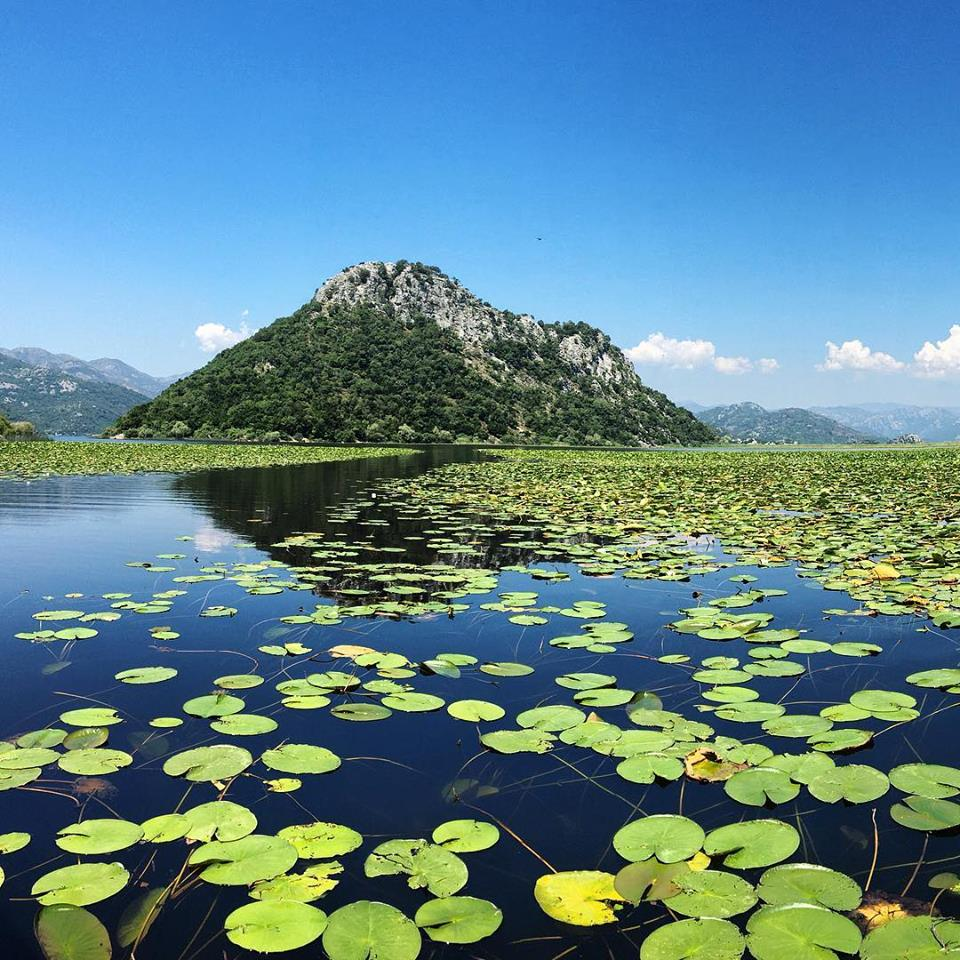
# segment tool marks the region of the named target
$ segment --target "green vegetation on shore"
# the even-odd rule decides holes
[[[36,436],[36,430],[33,424],[27,421],[11,421],[2,413],[0,413],[0,438],[11,438],[15,439],[24,438],[31,438]]]
[[[400,455],[414,452],[405,448],[268,445],[129,443],[120,442],[42,441],[27,443],[0,440],[0,477],[7,475],[26,477],[87,474],[122,474],[142,472],[177,472],[212,469],[280,466],[338,461],[371,457]]]

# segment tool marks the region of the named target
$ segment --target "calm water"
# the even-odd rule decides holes
[[[4,858],[4,957],[40,957],[31,931],[36,905],[26,897],[37,876],[76,860],[56,849],[51,835],[80,816],[119,816],[136,822],[175,809],[186,785],[159,772],[164,756],[203,742],[228,741],[195,718],[174,731],[154,731],[146,722],[157,715],[177,715],[185,699],[211,692],[213,677],[259,671],[269,682],[242,692],[247,712],[268,712],[282,723],[277,733],[233,740],[255,753],[285,740],[327,746],[346,761],[330,776],[305,776],[300,792],[268,796],[255,778],[240,778],[229,797],[257,813],[259,834],[315,819],[346,824],[364,833],[364,848],[345,857],[340,886],[315,904],[328,912],[357,899],[385,900],[412,915],[424,899],[400,878],[365,879],[362,859],[380,839],[429,836],[435,825],[453,818],[495,816],[558,869],[618,869],[624,863],[608,846],[616,830],[639,813],[683,812],[707,828],[761,813],[726,801],[722,789],[632,784],[618,778],[609,759],[578,752],[574,767],[550,756],[484,754],[473,727],[440,713],[395,715],[380,723],[347,723],[320,712],[280,708],[273,686],[281,662],[256,650],[274,638],[278,619],[317,602],[309,592],[250,597],[230,581],[191,585],[167,615],[125,615],[93,639],[73,644],[30,644],[12,635],[35,628],[34,611],[58,608],[107,609],[101,594],[124,591],[142,599],[173,586],[171,576],[125,565],[180,551],[178,574],[218,561],[233,563],[268,557],[303,562],[271,544],[296,531],[323,531],[329,538],[408,548],[407,559],[422,563],[436,558],[417,536],[421,525],[372,504],[350,523],[336,522],[343,504],[368,497],[379,478],[412,475],[446,461],[483,456],[465,449],[445,448],[418,455],[313,466],[190,474],[48,479],[29,483],[0,482],[0,641],[3,645],[0,738],[55,724],[61,711],[101,701],[124,711],[126,722],[111,731],[110,745],[136,753],[134,766],[109,776],[109,789],[93,801],[71,795],[73,779],[52,766],[34,786],[55,792],[0,791],[1,830],[33,833],[31,846]],[[402,653],[415,662],[442,652],[472,653],[484,660],[520,661],[537,668],[533,676],[500,680],[478,673],[456,680],[433,677],[416,688],[451,699],[491,699],[506,708],[505,728],[518,711],[546,702],[571,702],[553,679],[566,672],[596,670],[617,675],[621,687],[658,692],[666,709],[688,712],[698,689],[674,668],[635,656],[669,653],[746,655],[742,641],[714,645],[664,629],[697,590],[709,596],[732,593],[731,573],[754,573],[760,587],[783,587],[789,595],[764,602],[779,627],[809,627],[812,639],[879,642],[886,651],[879,659],[816,662],[788,695],[795,712],[813,712],[866,686],[901,689],[907,672],[955,660],[954,643],[934,634],[919,634],[912,618],[823,619],[822,610],[843,601],[787,569],[736,568],[681,583],[586,577],[572,571],[570,582],[544,583],[504,572],[498,590],[539,590],[541,602],[563,606],[578,598],[604,601],[608,619],[626,622],[637,638],[612,655],[556,650],[546,640],[578,628],[578,623],[523,629],[477,607],[490,597],[471,597],[469,612],[414,621],[348,620],[339,626],[292,630],[283,639],[304,639],[319,654],[333,643],[358,643]],[[577,956],[634,958],[642,932],[562,928],[541,913],[532,897],[533,883],[547,869],[520,843],[505,834],[491,851],[463,855],[471,874],[463,894],[490,899],[504,910],[504,927],[491,939],[463,948],[425,943],[423,955],[549,959],[574,946]],[[203,886],[165,908],[136,955],[141,959],[249,957],[217,934],[226,913],[246,900],[241,889]],[[804,793],[768,815],[801,824],[807,858],[864,878],[872,855],[871,805],[824,807]],[[950,736],[949,714],[911,724],[907,736],[882,736],[853,760],[886,770],[919,757],[933,763]],[[923,835],[885,828],[881,833],[879,886],[899,892],[920,852]],[[178,843],[160,846],[152,862],[144,845],[99,859],[121,859],[143,885],[165,885],[183,860]],[[176,666],[179,676],[157,686],[126,686],[112,680],[118,670],[153,664]],[[112,930],[134,891],[129,890],[90,908]],[[482,565],[521,563],[526,557],[481,538]],[[718,733],[749,740],[759,728],[705,716]],[[794,681],[759,679],[754,685],[764,700],[779,700]],[[927,860],[957,856],[956,836],[934,836]],[[198,618],[199,610],[214,603],[238,607],[231,619]],[[158,645],[148,632],[163,623],[182,634],[177,641]],[[629,926],[638,927],[663,911],[642,905]],[[214,798],[214,787],[197,784],[189,805]],[[803,752],[803,740],[779,740],[780,752]],[[913,891],[922,894],[926,878],[943,867],[925,867]],[[288,957],[318,957],[316,943]],[[626,725],[622,707],[603,717]],[[218,900],[205,927],[201,924],[215,896]]]

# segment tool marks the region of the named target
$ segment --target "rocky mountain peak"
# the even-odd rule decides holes
[[[402,322],[410,324],[418,317],[426,317],[457,336],[465,344],[468,354],[482,354],[495,366],[503,366],[496,344],[510,344],[524,349],[532,359],[542,360],[545,352],[555,353],[567,365],[608,385],[624,385],[637,379],[635,373],[620,351],[599,331],[585,324],[542,324],[532,316],[495,308],[436,267],[408,261],[387,262],[369,261],[348,267],[324,283],[315,293],[313,302],[322,306],[370,304],[384,310]]]

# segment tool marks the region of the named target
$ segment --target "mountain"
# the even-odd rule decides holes
[[[88,378],[42,364],[30,364],[11,357],[4,352],[0,356],[0,408],[10,420],[28,420],[43,433],[97,434],[132,406],[142,403],[146,399],[143,395],[118,385]]]
[[[463,439],[486,441],[645,444],[701,441],[712,437],[712,431],[659,393],[644,386],[623,353],[599,330],[584,323],[543,324],[532,317],[494,308],[434,267],[401,261],[394,263],[369,262],[349,267],[322,285],[311,301],[228,350],[118,421],[117,430],[141,435],[246,436],[277,434],[338,441],[365,440],[436,441]]]
[[[913,433],[926,441],[947,441],[960,439],[960,409],[956,408],[889,404],[884,403],[843,406],[810,408],[815,412],[832,417],[840,422],[857,430],[869,432],[885,438],[892,438]]]
[[[777,410],[768,410],[755,403],[745,402],[731,405],[714,407],[698,412],[698,418],[716,429],[722,435],[736,440],[769,443],[862,443],[876,442],[879,437],[855,430],[823,415],[799,408],[788,408]]]
[[[153,377],[117,359],[101,358],[90,361],[85,361],[68,354],[59,354],[35,347],[19,347],[10,349],[0,348],[0,354],[12,359],[18,360],[32,367],[41,367],[64,372],[78,379],[119,385],[149,398],[154,397],[179,377]]]

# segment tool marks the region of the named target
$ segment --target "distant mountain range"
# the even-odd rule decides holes
[[[0,347],[0,354],[35,368],[43,368],[64,372],[78,379],[122,386],[147,398],[152,398],[180,377],[175,376],[167,377],[155,377],[141,371],[120,360],[112,358],[99,358],[88,362],[68,354],[59,354],[35,347],[19,347],[10,349]]]
[[[812,411],[832,418],[856,430],[889,439],[904,435],[913,434],[928,442],[960,440],[960,408],[905,405],[879,403],[844,406],[812,407]]]
[[[12,421],[30,421],[40,433],[97,434],[132,406],[147,400],[144,395],[114,383],[78,375],[60,368],[26,363],[1,352],[0,357],[0,412]]]
[[[864,443],[877,442],[879,437],[852,428],[829,417],[801,408],[789,408],[770,410],[750,401],[731,405],[700,409],[696,411],[697,418],[714,428],[724,437],[745,442],[818,444],[825,443]]]
[[[488,441],[645,445],[695,442],[712,439],[713,431],[658,392],[643,384],[629,361],[604,332],[585,323],[542,323],[527,315],[493,307],[434,266],[402,261],[360,263],[327,280],[308,303],[215,357],[209,363],[119,419],[117,429],[127,435],[218,437],[301,436],[323,440]]]

